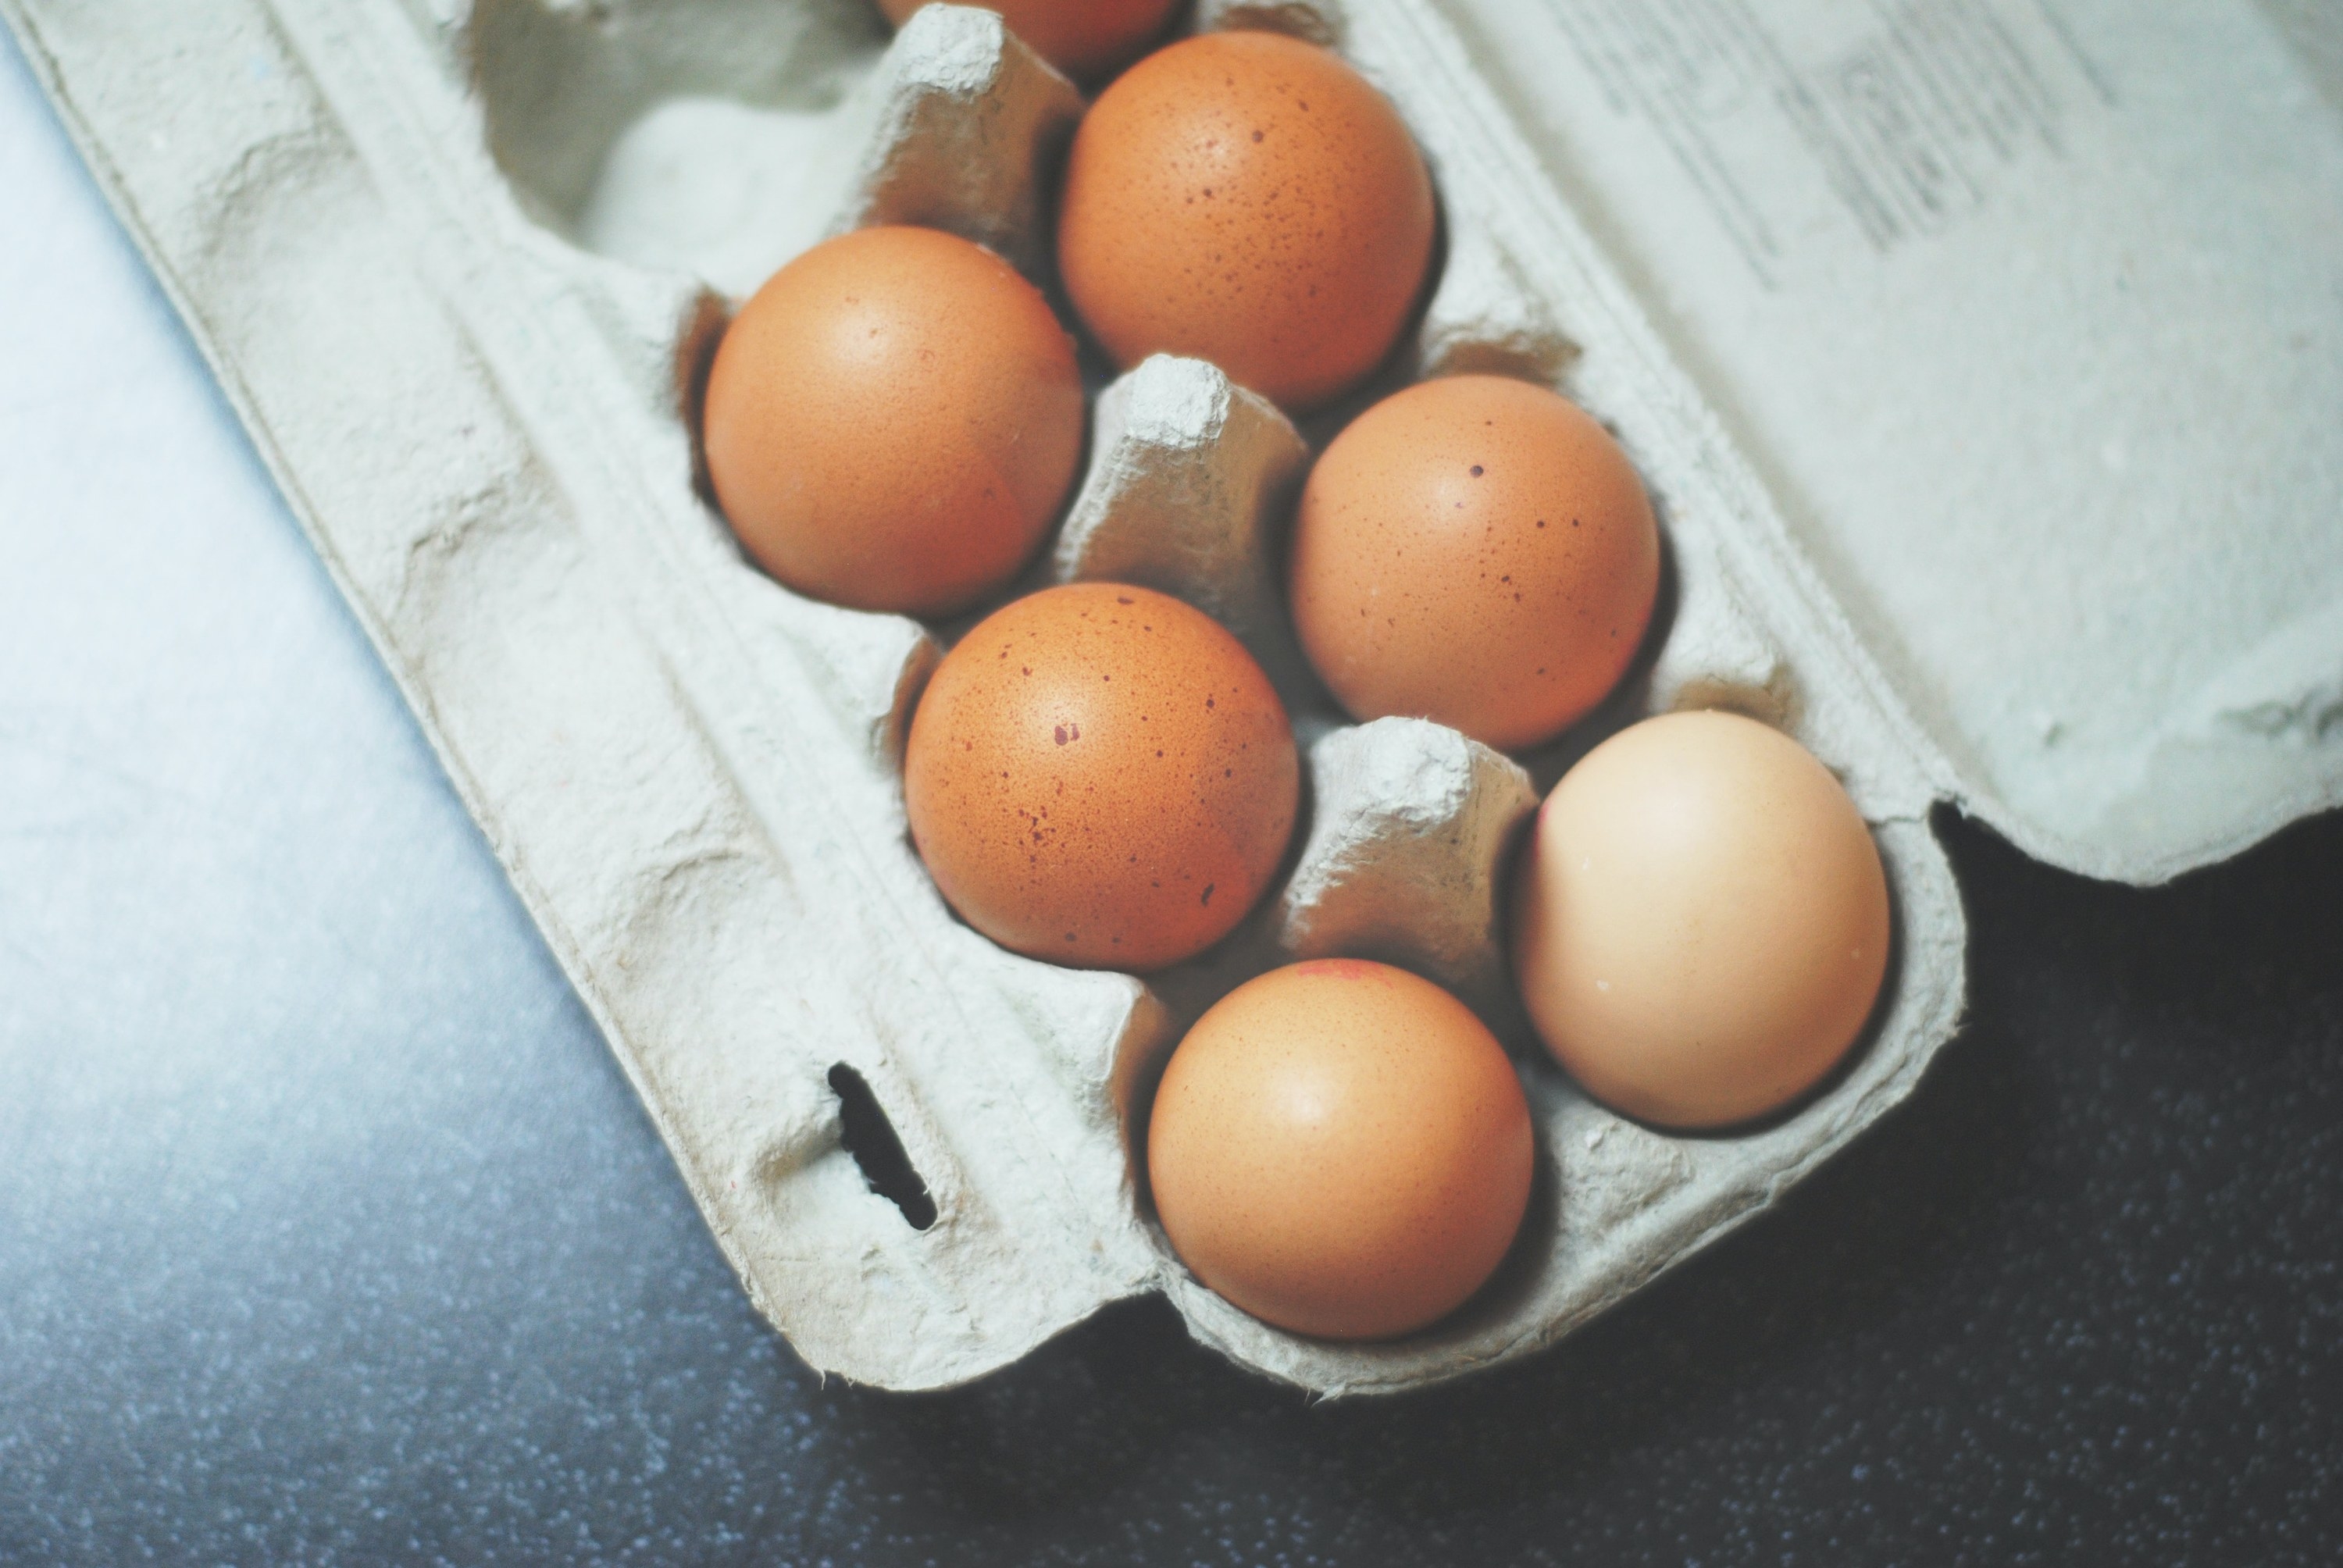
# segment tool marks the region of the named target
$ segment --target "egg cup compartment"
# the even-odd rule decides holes
[[[1275,559],[1302,455],[1289,423],[1202,366],[1150,361],[1100,397],[1089,468],[1044,573],[1133,576],[1202,602],[1250,638],[1292,700],[1314,799],[1286,879],[1221,949],[1146,982],[1009,955],[954,920],[907,844],[898,767],[905,720],[940,645],[917,622],[809,603],[758,575],[695,489],[689,401],[731,296],[828,231],[885,218],[954,228],[1034,266],[1048,255],[1045,195],[1074,100],[989,14],[930,6],[890,43],[859,0],[220,0],[157,11],[135,45],[109,55],[62,0],[1,0],[47,78],[88,140],[146,146],[150,79],[199,79],[235,111],[174,123],[170,156],[102,170],[496,851],[610,1042],[749,1295],[813,1366],[895,1389],[951,1385],[1001,1366],[1113,1299],[1161,1290],[1202,1339],[1258,1370],[1324,1392],[1403,1390],[1544,1345],[1756,1211],[1906,1094],[1960,1010],[1963,920],[1947,867],[1926,824],[1933,778],[1755,483],[1425,4],[1203,5],[1204,22],[1268,24],[1331,39],[1393,99],[1428,156],[1443,198],[1447,259],[1400,366],[1407,375],[1489,369],[1555,384],[1615,429],[1662,509],[1678,602],[1642,686],[1605,713],[1725,701],[1780,722],[1838,770],[1876,832],[1896,903],[1900,957],[1866,1046],[1824,1093],[1776,1124],[1723,1138],[1665,1137],[1595,1107],[1508,1027],[1539,1131],[1538,1196],[1516,1253],[1483,1297],[1429,1332],[1387,1345],[1332,1345],[1270,1330],[1195,1285],[1148,1221],[1130,1136],[1179,1027],[1215,996],[1291,952],[1368,950],[1448,980],[1493,1013],[1505,998],[1496,928],[1505,851],[1540,782],[1602,726],[1512,760],[1420,719],[1344,724],[1292,658]],[[842,1083],[888,1121],[935,1209],[924,1230],[872,1189],[843,1138]],[[790,197],[764,209],[740,193],[786,174]]]

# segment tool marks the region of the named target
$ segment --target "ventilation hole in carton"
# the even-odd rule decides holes
[[[829,1070],[828,1082],[840,1100],[842,1143],[857,1163],[871,1191],[894,1203],[911,1228],[924,1231],[935,1222],[938,1211],[926,1183],[911,1163],[896,1131],[865,1080],[851,1068],[841,1062]]]

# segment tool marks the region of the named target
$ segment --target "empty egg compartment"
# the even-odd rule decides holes
[[[454,40],[478,88],[489,147],[527,212],[583,249],[639,266],[688,273],[736,297],[749,294],[784,261],[839,228],[879,222],[920,223],[961,232],[1031,271],[1047,249],[1034,150],[1061,142],[1081,109],[1078,93],[1021,45],[1005,46],[990,14],[941,15],[915,22],[903,46],[894,48],[874,6],[860,0],[810,0],[787,5],[709,0],[583,5],[551,0],[480,0]]]

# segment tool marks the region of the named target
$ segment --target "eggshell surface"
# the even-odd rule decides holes
[[[829,240],[781,267],[742,308],[727,329],[714,358],[706,395],[704,429],[707,468],[721,510],[750,556],[779,582],[816,598],[856,608],[941,617],[1005,585],[1041,541],[1071,485],[1082,442],[1085,404],[1071,340],[1038,290],[995,255],[953,235],[908,226],[877,226]]]
[[[1657,527],[1644,487],[1616,442],[1588,415],[1552,390],[1508,378],[1473,374],[1421,382],[1377,403],[1343,429],[1312,468],[1297,514],[1289,573],[1294,624],[1308,658],[1338,700],[1358,719],[1398,715],[1434,719],[1498,749],[1523,749],[1552,739],[1603,701],[1632,662],[1652,616],[1662,561]]]
[[[941,662],[914,715],[905,763],[906,804],[916,847],[946,899],[970,924],[1006,948],[1065,965],[1145,970],[1192,957],[1232,931],[1265,889],[1283,854],[1298,812],[1300,766],[1287,715],[1263,672],[1237,639],[1204,614],[1161,592],[1114,584],[1075,584],[1048,589],[1011,604],[976,626]]]
[[[1070,155],[1058,236],[1061,276],[1079,315],[1121,368],[1159,351],[1212,360],[1239,383],[1292,409],[1320,406],[1364,378],[1389,353],[1413,309],[1432,255],[1435,212],[1430,177],[1408,131],[1386,99],[1332,53],[1278,34],[1232,31],[1191,37],[1148,56],[1105,89],[1082,120]]]
[[[1050,63],[1076,79],[1093,80],[1129,62],[1164,28],[1177,0],[995,0],[988,7],[1001,15],[1011,31]],[[930,0],[880,0],[880,8],[891,24],[900,26]]]
[[[1795,741],[1756,721],[1725,712],[1685,712],[1652,719],[1613,736],[1571,769],[1543,805],[1515,886],[1515,971],[1529,1014],[1554,1058],[1598,1101],[1664,1128],[1709,1129],[1742,1122],[1787,1106],[1828,1075],[1865,1028],[1885,976],[1890,944],[1889,896],[1879,854],[1866,825],[1834,775]]]
[[[1147,1156],[1153,1202],[1175,1251],[1202,1282],[1253,1316],[1297,1332],[1347,1341],[1397,1337],[1438,1322],[1479,1291],[1510,1248],[1527,1204],[1534,1155],[1531,1119],[1520,1084],[1501,1046],[1469,1009],[1435,985],[1401,970],[1363,960],[1325,959],[1274,970],[1232,991],[1195,1023],[1169,1062],[1151,1114]]]

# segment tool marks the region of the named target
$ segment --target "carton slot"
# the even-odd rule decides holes
[[[826,1080],[840,1103],[840,1141],[855,1161],[870,1191],[892,1202],[913,1231],[927,1231],[936,1221],[938,1210],[929,1187],[908,1156],[901,1141],[867,1081],[851,1067],[840,1061],[830,1068]]]

